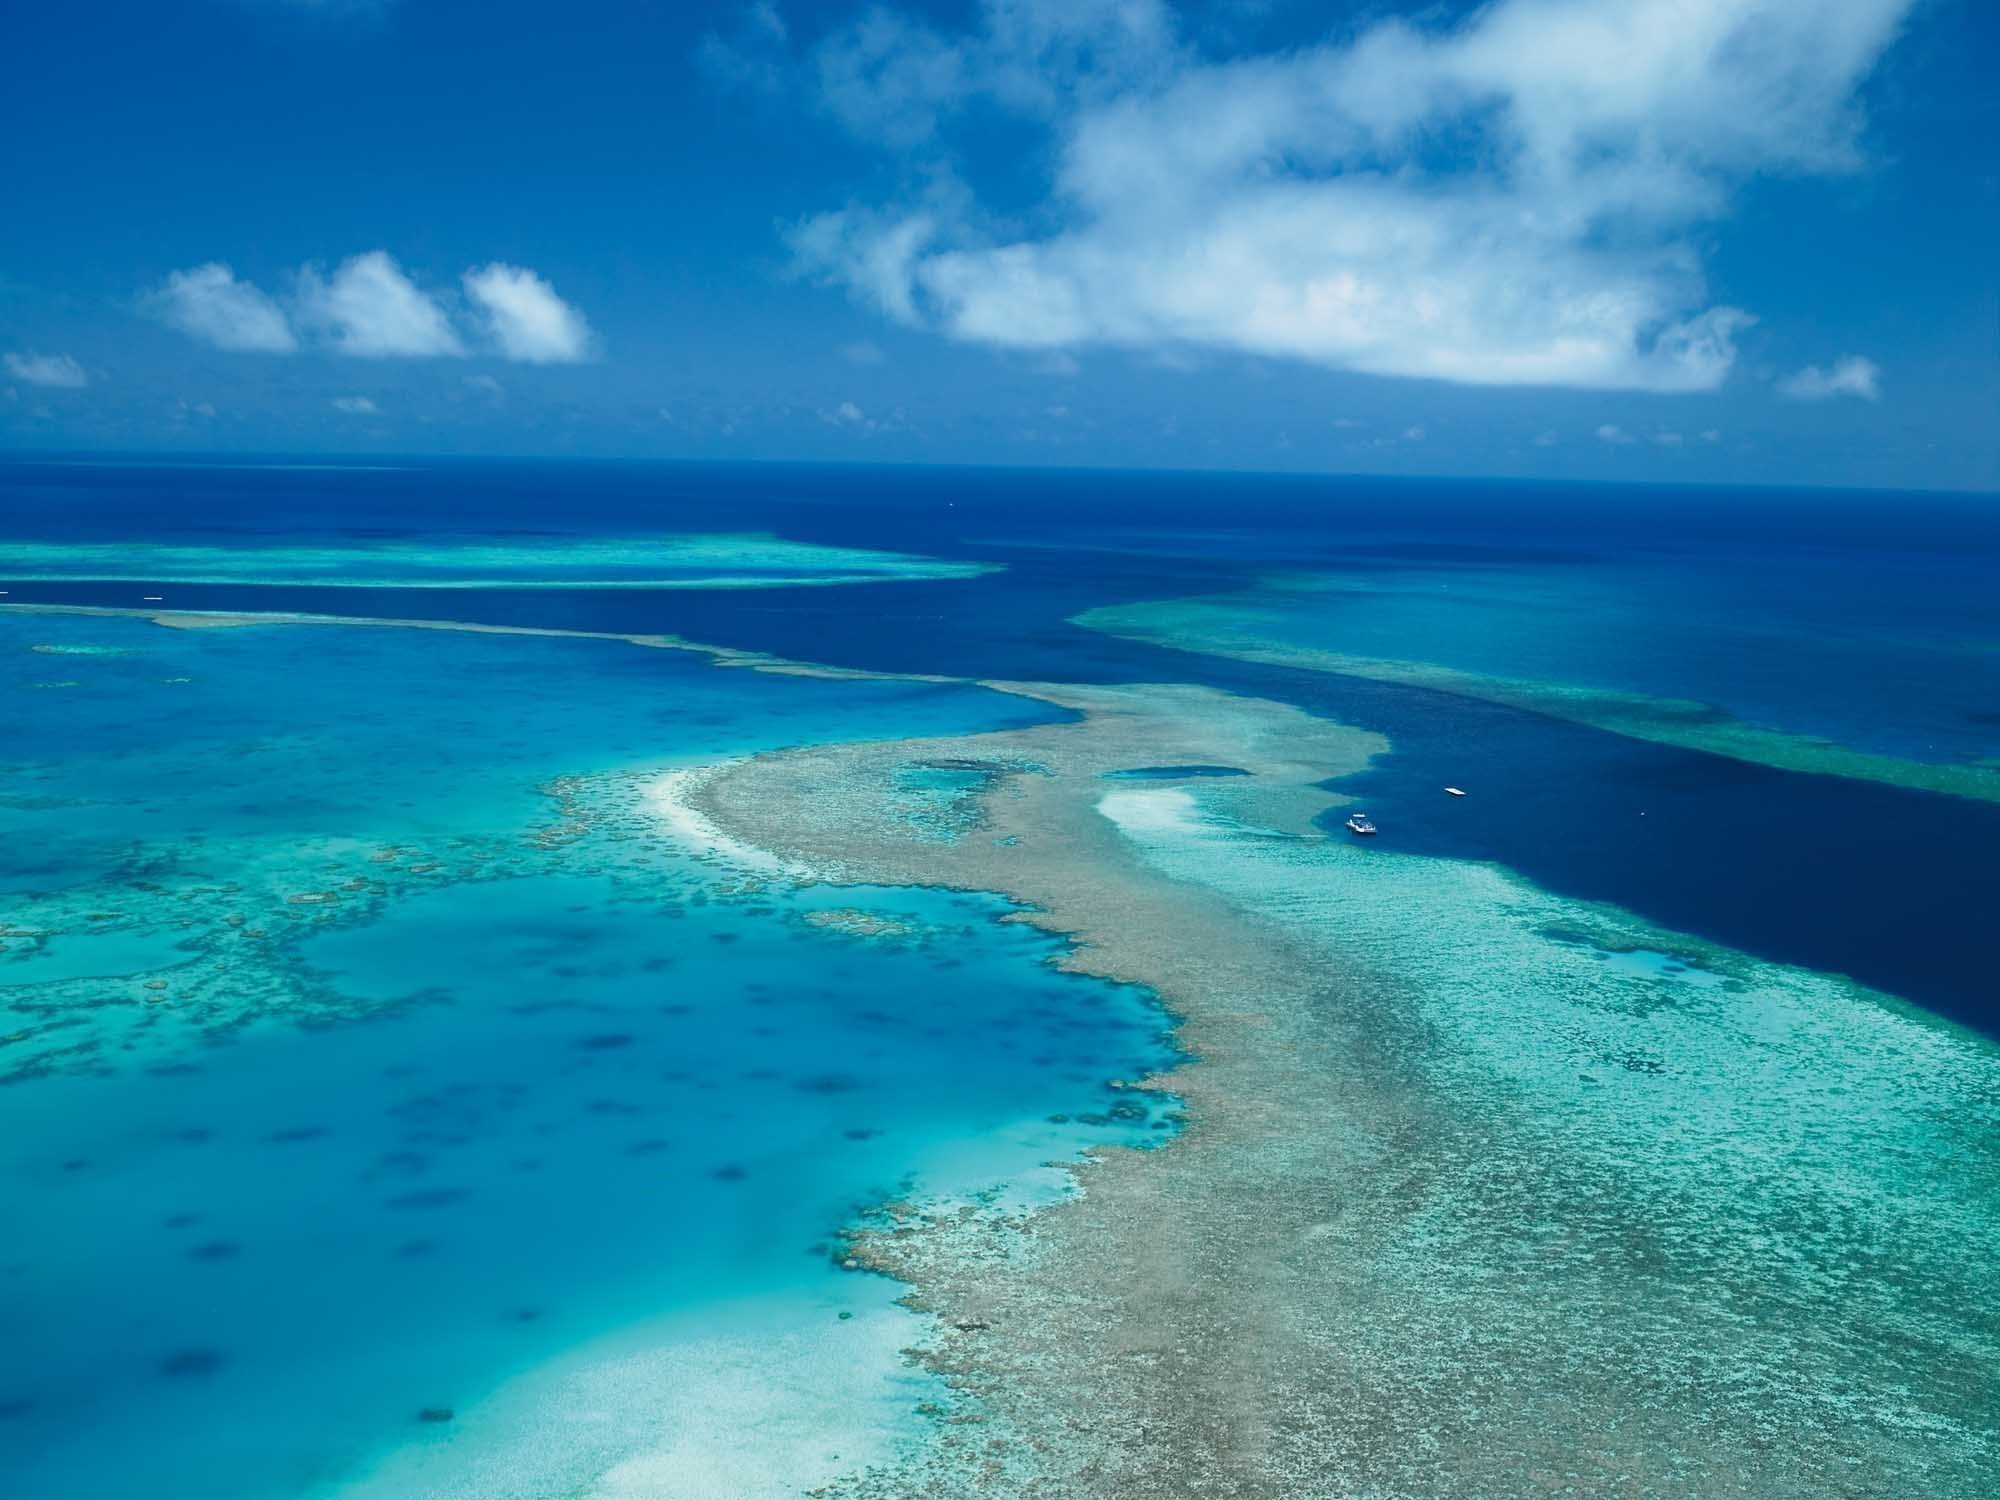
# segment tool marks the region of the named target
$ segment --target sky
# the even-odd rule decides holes
[[[1985,0],[1521,0],[1413,5],[1290,0],[570,1],[559,9],[518,0],[20,0],[0,9],[0,441],[12,452],[537,455],[1238,469],[2000,490],[2000,8]]]

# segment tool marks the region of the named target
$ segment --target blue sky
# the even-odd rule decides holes
[[[993,0],[901,5],[471,0],[109,0],[9,7],[0,38],[0,446],[16,450],[473,453],[1199,467],[2000,489],[1999,14],[1978,0],[1515,0],[1408,7],[1248,0]]]

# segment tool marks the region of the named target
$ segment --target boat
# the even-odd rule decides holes
[[[1348,829],[1358,835],[1375,835],[1378,830],[1365,813],[1357,812],[1350,815],[1346,822]]]
[[[1463,790],[1453,786],[1447,786],[1443,788],[1446,793],[1455,797],[1464,797],[1466,794]]]

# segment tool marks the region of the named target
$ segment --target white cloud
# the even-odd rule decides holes
[[[343,396],[332,399],[330,404],[339,412],[349,415],[379,415],[379,408],[373,399],[363,396]]]
[[[584,317],[556,293],[550,284],[530,269],[495,263],[465,273],[462,279],[467,295],[485,312],[489,333],[509,360],[532,363],[575,363],[588,358],[594,338]]]
[[[492,374],[477,374],[465,378],[464,384],[467,389],[474,391],[496,402],[504,400],[505,389],[502,383]]]
[[[1777,388],[1782,395],[1795,400],[1818,401],[1841,396],[1850,396],[1873,402],[1880,397],[1880,369],[1871,359],[1849,354],[1829,368],[1809,366],[1779,381]]]
[[[157,315],[180,331],[226,351],[287,353],[296,350],[299,343],[283,311],[269,296],[252,284],[238,280],[228,264],[214,262],[170,273],[163,284],[146,300]]]
[[[442,303],[418,287],[386,251],[376,250],[349,258],[329,278],[311,264],[298,271],[294,304],[298,328],[332,352],[361,357],[463,356],[467,351],[462,337]],[[191,336],[230,351],[289,353],[301,348],[301,339],[286,311],[259,287],[238,279],[228,265],[217,262],[173,272],[145,301],[162,319]],[[588,357],[595,338],[583,316],[533,270],[495,263],[464,273],[463,284],[499,351],[510,360],[535,363],[574,362]]]
[[[1426,429],[1420,425],[1413,425],[1404,430],[1402,440],[1406,442],[1422,442],[1426,436]]]
[[[828,37],[813,55],[821,101],[835,119],[859,138],[902,149],[926,144],[953,115],[985,102],[1034,117],[1053,118],[1080,102],[1098,101],[1161,80],[1181,56],[1170,9],[1159,0],[986,0],[977,32],[957,37],[943,35],[924,22],[876,5]]]
[[[79,362],[67,354],[10,353],[1,362],[10,375],[29,384],[43,387],[77,389],[88,385],[88,375]]]
[[[327,279],[312,265],[299,272],[298,300],[302,321],[325,332],[337,352],[364,357],[462,356],[464,347],[439,304],[407,278],[388,252],[377,250],[349,258]]]
[[[1663,431],[1653,433],[1650,440],[1655,444],[1664,447],[1680,447],[1684,445],[1684,438],[1682,434],[1676,431]]]
[[[1628,445],[1638,441],[1622,428],[1614,424],[1605,424],[1598,427],[1595,435],[1603,442],[1615,445]]]
[[[957,112],[975,103],[1046,123],[1059,146],[1044,234],[1014,240],[990,233],[976,201],[933,193],[905,208],[852,207],[807,219],[791,235],[800,262],[895,320],[969,341],[1048,352],[1097,345],[1244,350],[1372,373],[1486,384],[1687,391],[1714,389],[1728,375],[1747,312],[1708,301],[1701,267],[1700,228],[1725,214],[1733,188],[1752,174],[1841,171],[1857,164],[1855,88],[1896,34],[1911,0],[1496,0],[1445,26],[1385,19],[1322,46],[1218,61],[1183,46],[1158,0],[987,0],[974,31],[954,37],[877,8],[835,35],[815,54],[822,102],[854,134],[895,147],[941,150]]]
[[[1715,444],[1721,442],[1723,435],[1720,430],[1711,428],[1703,431],[1700,435],[1701,441],[1707,444]]]

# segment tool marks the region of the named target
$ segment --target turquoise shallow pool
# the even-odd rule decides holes
[[[1159,1017],[1145,996],[1049,970],[1053,945],[987,899],[918,891],[775,891],[664,832],[645,795],[659,767],[791,740],[1023,721],[1023,704],[970,690],[769,678],[632,646],[388,630],[293,627],[178,632],[133,621],[0,618],[5,688],[28,731],[9,742],[5,839],[32,856],[11,862],[0,966],[0,1191],[10,1205],[0,1262],[0,1405],[12,1483],[39,1497],[125,1496],[137,1471],[159,1497],[467,1493],[544,1496],[664,1453],[691,1495],[738,1420],[774,1433],[744,1493],[830,1475],[912,1439],[947,1392],[899,1360],[919,1326],[888,1282],[840,1266],[837,1233],[867,1209],[904,1195],[1059,1191],[1040,1165],[1098,1142],[1159,1140],[1169,1108],[1113,1093],[1106,1082],[1165,1061]]]

